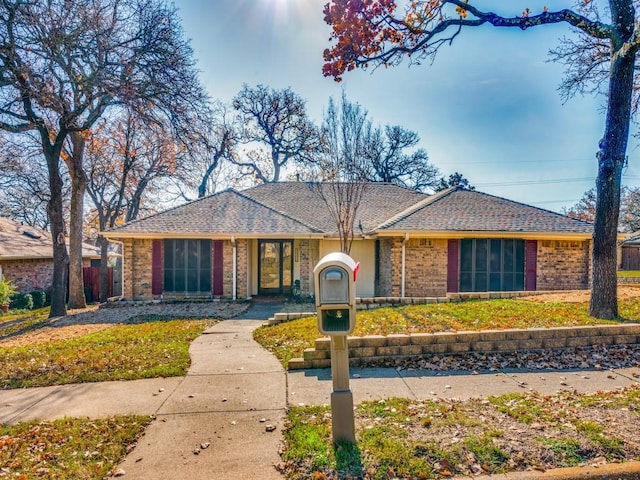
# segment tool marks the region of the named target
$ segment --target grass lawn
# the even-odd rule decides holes
[[[39,328],[45,325],[48,321],[49,308],[46,307],[30,311],[11,311],[0,316],[0,338],[4,338],[11,335],[15,335]]]
[[[606,321],[589,316],[587,303],[540,302],[518,299],[483,300],[453,303],[418,305],[362,311],[358,311],[354,336],[375,335],[386,335],[398,333],[431,333],[449,331],[462,331],[496,329],[582,326],[614,323],[628,321],[634,322],[640,320],[640,297],[619,300],[620,319],[616,321]],[[291,358],[301,357],[305,348],[313,347],[315,339],[321,336],[318,331],[316,316],[283,323],[278,325],[262,327],[254,331],[254,339],[277,356],[285,367]]]
[[[194,339],[208,326],[214,324],[213,320],[185,320],[178,319],[167,321],[153,321],[132,325],[115,325],[105,330],[80,337],[16,347],[0,347],[0,388],[18,388],[86,382],[117,380],[130,380],[143,378],[177,376],[185,375],[190,363],[188,351],[190,342]]]
[[[0,427],[0,477],[23,480],[40,478],[100,480],[106,478],[117,464],[133,446],[151,420],[150,416],[138,416],[128,415],[95,420],[70,418],[52,421],[35,421]]]
[[[636,270],[618,270],[617,275],[619,277],[640,277],[640,271]]]
[[[640,387],[615,392],[580,395],[569,393],[547,396],[532,394],[514,394],[462,402],[438,400],[430,400],[421,402],[398,398],[362,403],[355,408],[356,445],[331,445],[330,407],[295,407],[290,410],[288,425],[284,433],[283,472],[289,479],[312,479],[322,480],[338,478],[397,479],[435,479],[461,475],[496,474],[530,469],[541,471],[551,468],[628,461],[640,458],[640,430],[627,426],[639,423]]]

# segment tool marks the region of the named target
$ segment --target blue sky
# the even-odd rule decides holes
[[[264,84],[277,89],[289,87],[307,101],[307,109],[311,118],[319,124],[330,96],[339,97],[343,88],[350,101],[357,102],[367,109],[375,123],[400,125],[418,133],[431,161],[445,174],[461,172],[478,190],[555,211],[574,205],[586,190],[594,186],[597,167],[595,156],[604,125],[603,98],[578,97],[563,104],[557,88],[562,78],[562,66],[548,62],[548,51],[557,45],[559,38],[571,32],[566,25],[546,26],[520,31],[482,27],[463,31],[451,47],[443,48],[433,65],[409,66],[407,61],[395,68],[348,72],[340,85],[322,75],[322,51],[329,46],[330,29],[323,21],[322,9],[327,0],[175,0],[186,36],[191,39],[203,83],[212,97],[229,103],[245,83],[251,85]],[[544,3],[518,0],[478,0],[476,6],[508,16],[519,15],[526,6],[534,13],[542,10]],[[629,150],[629,166],[624,172],[623,183],[630,186],[639,184],[640,172],[636,166],[639,153],[632,137]],[[572,6],[572,1],[559,0],[548,3],[551,10]]]

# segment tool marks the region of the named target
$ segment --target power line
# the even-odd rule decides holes
[[[530,185],[540,185],[547,184],[564,183],[579,182],[583,182],[587,181],[592,182],[595,180],[593,177],[586,177],[582,178],[570,178],[560,179],[538,180],[517,181],[511,182],[500,182],[478,183],[474,183],[475,186],[482,187],[509,186]]]

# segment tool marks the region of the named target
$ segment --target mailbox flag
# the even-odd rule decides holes
[[[355,283],[357,279],[357,275],[360,267],[360,263],[358,262],[357,262],[353,270],[354,277],[354,281]]]

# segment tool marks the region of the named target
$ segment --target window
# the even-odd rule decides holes
[[[515,291],[524,290],[525,240],[499,239],[463,239],[460,243],[460,292],[500,291]]]
[[[184,239],[164,240],[164,291],[174,293],[211,294],[211,240]]]

